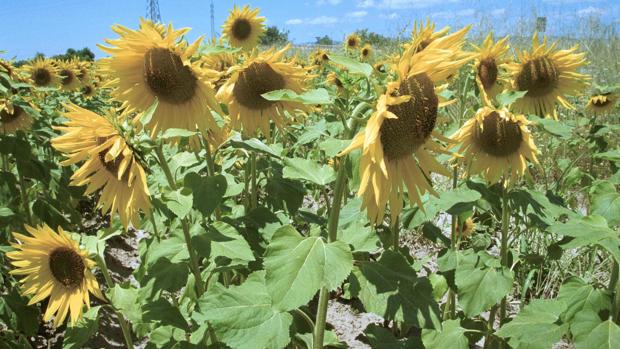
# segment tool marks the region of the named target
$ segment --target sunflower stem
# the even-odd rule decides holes
[[[208,140],[204,137],[203,136],[204,143],[204,147],[206,152],[205,159],[206,157],[207,167],[207,172],[208,176],[215,176],[215,165],[213,157]],[[219,207],[217,207],[214,211],[217,220],[220,220],[221,216],[221,212]]]
[[[126,320],[122,313],[115,308],[111,303],[110,307],[116,316],[119,324],[121,328],[126,345],[128,349],[133,349],[134,347],[130,329]],[[112,279],[106,264],[103,258],[100,254],[96,254],[94,258],[103,275],[105,281],[109,289],[114,288],[115,284]]]
[[[21,171],[17,168],[18,178],[19,178],[20,190],[21,197],[23,206],[28,224],[32,226],[32,215],[30,209],[30,204],[26,186],[25,179]]]
[[[195,279],[196,291],[199,298],[204,291],[204,286],[200,272],[198,259],[196,255],[196,251],[192,248],[191,237],[189,230],[189,223],[187,217],[183,217],[181,221],[182,228],[184,235],[185,242],[189,252],[190,262],[190,267]],[[160,145],[154,149],[158,158],[160,166],[164,172],[172,190],[177,190],[178,188],[162,150],[163,146],[161,143]]]
[[[392,246],[394,251],[398,253],[399,247],[400,236],[399,225],[399,219],[397,216],[394,220],[391,225],[391,229],[393,237]]]
[[[250,208],[253,209],[257,208],[258,203],[257,182],[257,178],[256,157],[256,153],[252,150],[250,158],[250,169],[251,175],[250,182],[251,180],[250,187]]]
[[[501,263],[503,267],[508,267],[508,240],[509,220],[508,193],[508,189],[505,180],[502,184],[502,209],[501,232],[501,248],[500,252],[501,258]],[[500,325],[503,324],[506,318],[507,308],[507,298],[508,297],[504,296],[501,301],[500,308]],[[504,345],[502,342],[502,348]]]
[[[610,317],[614,322],[618,323],[619,310],[620,306],[620,296],[618,292],[620,291],[620,283],[618,282],[619,278],[619,264],[612,256],[613,262],[608,290],[612,297],[612,307]]]
[[[341,158],[338,168],[337,177],[334,189],[334,195],[328,219],[328,241],[333,242],[337,240],[337,230],[339,221],[339,217],[343,198],[347,185],[346,167],[345,164],[348,157]],[[313,349],[322,349],[323,347],[328,302],[329,298],[329,291],[326,287],[322,287],[319,294],[319,301],[314,330]],[[352,138],[356,130],[357,123],[357,119],[351,119],[351,126],[346,133],[347,140]]]

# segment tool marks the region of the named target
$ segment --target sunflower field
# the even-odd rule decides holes
[[[507,348],[519,349],[574,348],[620,348],[620,134],[617,79],[581,46],[553,41],[534,33],[525,42],[491,35],[475,40],[470,28],[438,28],[429,21],[416,22],[409,38],[390,49],[374,47],[354,33],[344,40],[342,47],[303,52],[290,46],[268,47],[257,45],[266,28],[257,8],[234,6],[222,28],[222,38],[187,42],[188,29],[142,19],[131,27],[115,25],[100,47],[108,56],[95,61],[36,58],[22,65],[0,60],[0,348],[238,348],[242,349],[317,348]],[[616,61],[620,52],[617,41],[608,47]]]

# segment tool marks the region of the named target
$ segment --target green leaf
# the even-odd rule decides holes
[[[358,221],[343,229],[339,229],[338,234],[338,240],[353,246],[353,251],[358,252],[367,252],[371,253],[376,252],[381,248],[381,244],[379,238],[370,226],[366,226]]]
[[[329,53],[328,56],[330,61],[342,66],[346,68],[350,73],[355,74],[360,74],[368,77],[372,74],[373,68],[369,64],[360,62],[351,58],[344,56]]]
[[[309,126],[304,128],[304,132],[297,138],[295,145],[303,145],[308,144],[315,141],[320,138],[327,135],[327,123],[324,118]]]
[[[154,280],[153,289],[154,291],[161,290],[165,290],[171,292],[179,291],[187,282],[188,275],[189,273],[188,266],[185,262],[173,263],[166,258],[160,258],[151,268],[149,268],[146,280]]]
[[[466,329],[462,328],[460,324],[460,320],[447,320],[442,323],[442,327],[440,330],[424,329],[422,331],[422,340],[426,349],[441,349],[445,348],[464,349],[469,348],[468,338],[465,335]]]
[[[261,94],[261,96],[267,100],[272,101],[280,101],[297,102],[308,105],[329,104],[333,103],[333,100],[331,99],[327,90],[322,88],[319,88],[306,91],[300,94],[288,89],[284,89],[276,90]]]
[[[278,229],[274,235],[265,253],[264,263],[266,272],[266,282],[267,288],[275,301],[276,308],[283,310],[289,310],[294,309],[309,302],[319,289],[323,287],[333,290],[340,286],[349,274],[353,265],[353,258],[348,245],[340,241],[336,241],[326,244],[321,236],[303,238],[291,225]]]
[[[188,331],[190,330],[187,322],[181,313],[178,307],[176,307],[171,304],[164,298],[160,298],[155,301],[143,305],[143,320],[147,322],[157,321],[161,323],[161,325],[169,325]]]
[[[117,283],[115,286],[107,291],[107,296],[113,306],[117,309],[135,326],[135,325],[143,322],[142,319],[141,303],[138,297],[138,291],[136,288],[129,286],[126,289]]]
[[[67,326],[63,342],[63,349],[78,349],[83,347],[95,334],[99,328],[99,318],[98,314],[101,307],[97,306],[91,308],[85,312],[75,325],[71,326]]]
[[[161,258],[165,258],[172,263],[176,263],[190,260],[189,259],[189,253],[184,238],[176,235],[173,235],[167,238],[157,241],[153,241],[148,248],[148,256],[145,265],[148,269]]]
[[[371,322],[364,331],[364,336],[365,336],[372,349],[423,349],[424,347],[418,336],[410,336],[404,339],[397,339],[390,330],[372,323]]]
[[[570,330],[572,335],[573,340],[577,348],[591,348],[588,346],[589,342],[589,336],[596,327],[604,322],[596,311],[589,309],[584,309],[576,314],[571,322],[570,326]]]
[[[509,91],[502,93],[498,94],[495,98],[501,107],[507,106],[513,103],[527,94],[527,91],[517,91],[511,90],[513,91]]]
[[[583,341],[576,342],[576,349],[588,349],[592,348],[603,349],[613,349],[617,348],[620,341],[620,327],[614,323],[610,318],[595,327]]]
[[[6,207],[0,207],[0,217],[10,217],[14,215],[14,213],[10,208]]]
[[[204,46],[200,48],[201,55],[216,55],[222,53],[235,53],[241,50],[240,48],[235,48],[216,45],[210,45],[208,46]]]
[[[157,109],[158,105],[158,99],[157,96],[151,106],[142,113],[138,118],[142,124],[143,125],[147,125],[151,120],[153,115]]]
[[[351,143],[351,140],[344,140],[332,138],[328,138],[319,144],[319,149],[325,152],[326,157],[332,158],[334,157]]]
[[[167,207],[171,211],[180,219],[184,218],[191,210],[193,201],[193,197],[192,193],[185,189],[177,189],[179,190],[169,192],[163,195],[163,198]]]
[[[572,219],[563,224],[557,224],[547,227],[549,231],[557,234],[572,237],[570,240],[561,244],[562,249],[570,249],[595,244],[601,246],[612,254],[617,261],[620,261],[620,239],[617,234],[613,230],[609,228],[605,219],[598,215],[592,215],[582,218]]]
[[[353,296],[358,297],[364,306],[365,310],[381,316],[387,320],[401,321],[422,328],[435,328],[440,326],[439,308],[432,295],[432,287],[428,279],[418,277],[411,266],[402,254],[386,250],[378,261],[365,261],[359,262],[359,266],[354,267],[349,288]]]
[[[441,193],[439,200],[436,203],[440,209],[452,214],[459,214],[470,210],[475,202],[481,198],[481,194],[474,190],[462,187],[460,188],[454,189]]]
[[[224,265],[231,266],[246,265],[251,261],[255,260],[253,253],[248,243],[238,231],[232,226],[224,222],[217,221],[209,225],[208,229],[200,234],[193,237],[196,247],[196,249],[201,256],[209,258],[209,262],[219,266]]]
[[[620,149],[614,149],[616,150],[611,150],[606,152],[594,154],[594,157],[618,163],[619,161],[620,163]]]
[[[278,158],[280,158],[280,154],[275,150],[270,147],[259,140],[255,138],[252,138],[248,140],[243,140],[240,134],[235,134],[229,141],[231,145],[235,148],[239,148],[251,151],[255,151]]]
[[[566,123],[557,121],[552,119],[545,118],[541,118],[535,115],[528,115],[528,119],[537,125],[541,126],[545,131],[553,135],[558,136],[565,139],[571,137],[572,133],[573,127],[567,125]]]
[[[275,175],[267,179],[267,183],[265,189],[269,194],[267,197],[267,202],[276,210],[281,210],[286,209],[290,214],[295,214],[302,205],[306,190],[302,182],[296,180],[286,179]]]
[[[199,134],[199,132],[186,130],[187,129],[173,128],[169,128],[171,129],[167,129],[158,137],[162,139],[179,138],[184,138],[192,136]]]
[[[569,321],[579,312],[583,310],[591,310],[597,313],[602,310],[607,309],[611,306],[611,301],[609,295],[587,283],[578,277],[570,277],[560,288],[557,299],[567,305],[566,311],[561,318],[566,322]]]
[[[332,182],[336,179],[336,174],[332,167],[325,165],[320,165],[311,159],[293,158],[285,158],[284,161],[285,166],[283,170],[283,177],[293,179],[302,179],[323,186]]]
[[[216,333],[218,340],[226,344],[232,348],[245,349],[263,348],[274,349],[284,348],[290,341],[289,328],[292,323],[292,316],[285,312],[281,312],[273,307],[271,297],[265,285],[265,271],[259,271],[251,274],[243,284],[226,288],[218,283],[207,291],[199,301],[200,312],[192,317],[198,322],[210,321]]]
[[[616,191],[615,187],[611,182],[605,181],[601,181],[591,188],[592,201],[591,212],[602,216],[607,220],[610,225],[620,225],[620,194]]]
[[[496,333],[499,337],[508,338],[510,346],[515,349],[546,349],[551,348],[553,344],[559,342],[568,329],[568,325],[560,323],[560,315],[565,311],[566,307],[563,302],[556,300],[534,300],[524,307],[511,322],[504,324]]]
[[[340,342],[337,336],[334,331],[328,330],[324,330],[324,339],[323,344],[324,348],[347,348],[346,343]],[[294,336],[306,344],[306,348],[311,349],[313,348],[313,341],[314,337],[313,333],[305,333],[301,334],[299,333]]]
[[[185,187],[191,189],[193,199],[192,206],[203,214],[204,217],[209,217],[221,203],[227,188],[227,180],[223,175],[209,176],[202,176],[193,172],[187,174],[184,179],[184,183]]]

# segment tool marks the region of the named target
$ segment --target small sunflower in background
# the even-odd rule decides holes
[[[94,84],[92,83],[84,83],[81,90],[82,96],[87,99],[89,99],[96,95],[96,88]]]
[[[229,42],[230,46],[246,50],[250,50],[257,46],[260,38],[263,34],[265,30],[264,25],[265,17],[258,17],[258,15],[260,10],[258,8],[252,9],[247,5],[242,8],[240,8],[235,5],[231,11],[227,19],[222,27],[222,36]]]
[[[558,42],[548,45],[546,37],[541,45],[536,34],[534,34],[532,41],[532,48],[531,52],[524,51],[518,54],[519,61],[512,63],[507,66],[512,75],[512,84],[514,89],[518,91],[528,91],[523,97],[514,102],[512,109],[518,112],[526,114],[535,114],[542,117],[550,116],[557,120],[556,102],[568,109],[574,109],[572,105],[566,100],[564,96],[578,96],[589,85],[590,76],[578,73],[577,69],[586,65],[585,53],[576,53],[578,45],[566,50],[560,50],[556,48]]]
[[[614,92],[600,92],[590,96],[587,104],[585,108],[588,113],[596,115],[600,115],[605,114],[613,110],[619,98],[618,94]]]
[[[55,87],[59,85],[60,81],[59,72],[58,68],[52,61],[48,59],[39,58],[28,64],[23,67],[27,73],[32,84],[37,87]]]
[[[312,61],[314,65],[322,65],[328,62],[329,60],[328,51],[320,48],[313,53],[312,57]]]
[[[359,36],[355,33],[351,33],[346,37],[345,42],[345,48],[348,50],[356,50],[360,47],[361,43],[361,40]]]
[[[86,61],[81,61],[75,58],[72,62],[74,65],[77,72],[77,77],[81,83],[86,84],[84,83],[88,83],[91,79],[91,63]]]
[[[538,164],[537,156],[538,151],[528,127],[530,123],[523,115],[514,115],[506,109],[495,109],[488,107],[483,107],[477,111],[476,115],[465,123],[455,134],[452,138],[461,145],[457,152],[463,156],[457,159],[463,161],[468,175],[480,174],[490,183],[497,183],[503,175],[507,183],[513,183],[523,176],[527,168],[527,161]]]
[[[372,46],[369,44],[365,44],[360,50],[360,56],[362,60],[368,60],[372,54],[373,50]]]
[[[432,151],[449,154],[448,150],[434,140],[433,137],[447,142],[451,141],[434,131],[438,110],[441,105],[437,92],[440,88],[435,86],[443,82],[474,57],[461,51],[469,26],[459,31],[434,41],[424,51],[417,51],[412,47],[405,51],[398,64],[398,80],[388,83],[387,92],[379,97],[376,110],[369,119],[365,129],[356,135],[350,145],[339,154],[346,154],[356,149],[361,149],[360,172],[361,180],[358,194],[363,200],[363,208],[367,209],[370,222],[375,223],[382,221],[386,207],[389,200],[392,221],[396,219],[403,207],[404,187],[408,189],[409,200],[422,207],[420,196],[427,192],[435,194],[430,182],[430,173],[434,172],[447,176],[451,174],[428,151]]]
[[[478,55],[474,62],[474,68],[476,75],[476,81],[480,89],[483,101],[488,105],[493,105],[492,102],[495,96],[503,90],[506,83],[502,76],[509,59],[507,54],[510,47],[508,43],[508,35],[494,43],[492,33],[489,33],[480,47],[474,46],[475,50]]]
[[[79,72],[73,63],[69,61],[56,61],[56,65],[58,68],[58,73],[60,77],[60,86],[62,90],[67,91],[74,91],[79,88],[81,83],[78,77]]]
[[[55,127],[64,134],[52,140],[52,146],[69,157],[60,164],[67,165],[84,162],[78,170],[72,175],[70,184],[74,186],[87,185],[85,196],[100,190],[101,194],[97,206],[105,213],[109,212],[118,214],[124,227],[127,228],[130,222],[135,227],[139,227],[139,212],[143,211],[147,215],[150,211],[150,201],[145,172],[134,152],[110,120],[114,118],[113,114],[105,117],[74,105],[66,105],[68,112],[63,115],[68,119],[64,126]]]
[[[262,53],[250,56],[242,63],[231,68],[232,75],[220,89],[217,94],[218,100],[228,106],[232,129],[240,131],[247,136],[253,136],[259,129],[266,138],[270,140],[270,121],[273,121],[276,127],[281,129],[290,123],[290,115],[294,117],[296,110],[307,111],[307,107],[301,103],[284,101],[270,101],[262,97],[262,94],[272,91],[283,89],[289,89],[297,93],[303,92],[307,75],[307,71],[291,62],[283,62],[283,56],[290,47],[288,44],[286,47],[278,51],[271,49]]]
[[[466,219],[460,224],[459,234],[460,232],[461,238],[465,239],[470,237],[472,235],[476,228],[476,224],[473,220],[472,217],[470,217]]]
[[[387,71],[386,63],[384,62],[380,62],[373,65],[374,70],[380,73],[386,73]]]
[[[326,83],[327,83],[336,87],[339,93],[343,90],[344,86],[343,82],[340,79],[335,72],[329,72],[326,78]]]
[[[426,23],[420,22],[415,21],[413,27],[411,35],[411,42],[405,45],[405,49],[410,48],[417,52],[424,50],[427,46],[435,40],[444,36],[449,32],[450,28],[447,26],[435,32],[436,24],[427,19]]]
[[[192,131],[198,129],[202,131],[217,127],[211,115],[210,110],[221,113],[219,105],[215,99],[215,92],[211,82],[219,77],[219,73],[213,70],[200,68],[199,63],[189,61],[200,45],[201,37],[191,45],[181,39],[190,29],[173,30],[172,24],[168,26],[164,35],[148,21],[141,21],[140,29],[134,30],[118,25],[111,28],[120,35],[120,39],[109,39],[105,41],[112,47],[99,45],[100,49],[112,56],[101,61],[101,68],[112,80],[104,86],[114,88],[112,94],[117,100],[124,101],[129,111],[146,110],[158,99],[159,104],[150,121],[146,126],[151,132],[152,136],[163,129],[180,128]]]
[[[13,104],[13,102],[9,100],[0,100],[0,133],[5,134],[15,134],[19,130],[28,130],[32,126],[33,118],[23,107],[17,104]]]
[[[9,61],[3,60],[5,59],[0,59],[0,72],[2,72],[6,73],[9,77],[11,79],[14,81],[21,81],[22,79],[20,75],[19,74],[19,70],[15,68],[13,64]]]
[[[53,326],[57,327],[63,324],[68,315],[72,325],[76,323],[82,316],[83,305],[90,309],[90,293],[105,302],[105,297],[101,292],[98,283],[91,270],[96,265],[87,255],[86,251],[80,249],[78,243],[71,238],[69,234],[59,227],[57,233],[46,225],[35,227],[26,225],[25,228],[30,236],[14,232],[13,237],[19,242],[10,244],[16,251],[7,252],[6,256],[10,259],[14,269],[9,272],[14,275],[25,276],[21,281],[21,291],[23,295],[28,296],[32,295],[28,305],[33,305],[49,297],[47,308],[43,317],[43,321],[48,321],[55,315]]]

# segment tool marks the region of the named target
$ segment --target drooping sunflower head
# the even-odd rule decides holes
[[[351,33],[346,37],[345,42],[345,48],[348,50],[355,50],[359,48],[361,43],[361,40],[359,36],[355,33]]]
[[[222,51],[220,52],[208,52],[202,55],[201,56],[199,62],[202,69],[211,70],[216,71],[219,75],[217,79],[213,83],[216,89],[220,87],[226,80],[229,76],[228,71],[231,67],[235,65],[237,60],[234,54],[228,51]]]
[[[591,95],[586,106],[586,111],[591,114],[598,115],[606,114],[607,113],[614,109],[617,102],[619,98],[618,94],[613,92],[601,92],[596,94]]]
[[[429,151],[449,153],[443,146],[435,141],[432,137],[445,141],[450,141],[434,131],[438,110],[441,105],[437,92],[437,84],[444,81],[472,58],[461,51],[468,27],[460,31],[435,41],[422,51],[411,49],[405,51],[398,64],[398,79],[388,84],[386,93],[379,97],[375,113],[370,117],[365,130],[359,133],[341,154],[345,154],[357,148],[362,148],[360,167],[361,182],[358,193],[363,199],[363,206],[367,209],[369,218],[373,223],[382,220],[389,200],[392,220],[397,217],[403,207],[404,185],[408,190],[409,199],[422,207],[420,196],[427,192],[435,193],[430,184],[430,171],[449,176],[449,172],[435,160]]]
[[[474,62],[474,68],[476,75],[476,81],[480,89],[483,101],[488,105],[492,105],[492,99],[503,90],[506,84],[503,74],[509,59],[507,55],[509,49],[508,36],[501,39],[494,43],[492,33],[489,33],[480,47],[474,47],[478,54]]]
[[[121,36],[119,39],[105,40],[111,47],[99,45],[102,50],[112,56],[101,63],[101,69],[112,78],[106,86],[114,88],[112,95],[117,99],[126,103],[128,110],[146,110],[158,99],[158,106],[147,126],[153,136],[159,131],[171,128],[180,128],[193,131],[197,129],[204,130],[216,126],[209,110],[221,111],[214,96],[215,92],[211,82],[219,77],[216,71],[200,68],[199,63],[190,61],[190,57],[195,53],[199,46],[201,38],[190,45],[181,39],[190,29],[174,30],[170,24],[163,35],[154,26],[143,24],[139,30],[132,30],[119,25],[113,26],[113,30]]]
[[[149,213],[150,209],[149,191],[147,185],[145,172],[138,158],[131,147],[112,122],[114,115],[102,116],[75,105],[67,105],[68,112],[64,114],[68,120],[65,125],[55,128],[65,134],[52,140],[52,146],[67,156],[61,165],[69,165],[84,162],[71,178],[71,185],[78,186],[87,185],[86,195],[96,192],[101,190],[98,205],[104,213],[118,214],[124,227],[127,228],[130,223],[135,227],[139,227],[139,212]]]
[[[461,239],[462,238],[468,238],[472,235],[476,228],[476,224],[471,217],[470,217],[461,223],[460,230]]]
[[[435,32],[436,24],[427,19],[426,23],[422,22],[415,21],[413,27],[411,35],[411,42],[405,45],[406,48],[411,48],[413,51],[418,52],[423,50],[431,43],[435,40],[444,36],[450,31],[450,27],[445,27]]]
[[[228,81],[219,90],[217,96],[220,101],[228,106],[230,116],[233,129],[240,131],[247,135],[254,135],[259,129],[265,137],[270,138],[270,121],[273,121],[276,127],[281,129],[291,121],[289,114],[294,116],[297,110],[304,111],[308,108],[299,102],[277,101],[271,101],[264,98],[262,94],[276,90],[289,89],[298,93],[303,92],[307,76],[307,71],[291,62],[284,62],[282,58],[290,46],[278,51],[271,49],[260,54],[251,56],[243,63],[231,68],[232,74]]]
[[[96,93],[96,88],[94,83],[86,82],[82,87],[81,91],[84,98],[89,99],[93,97]]]
[[[257,46],[260,38],[263,34],[265,30],[264,25],[265,17],[258,17],[258,15],[260,10],[258,8],[252,9],[247,5],[242,8],[240,8],[235,5],[231,11],[227,19],[222,27],[223,31],[222,34],[232,47],[237,47],[246,50],[250,50]]]
[[[2,59],[0,59],[0,72],[2,72],[6,74],[14,81],[21,81],[22,79],[19,73],[19,69],[18,69],[14,66],[12,62]]]
[[[326,81],[327,83],[336,87],[338,91],[340,91],[344,88],[344,84],[343,83],[340,79],[335,72],[331,72],[327,74]]]
[[[99,288],[98,282],[91,271],[95,264],[71,237],[60,226],[57,233],[45,225],[37,227],[31,227],[26,224],[25,228],[31,236],[14,232],[13,237],[18,241],[11,245],[15,250],[6,254],[14,267],[10,274],[25,276],[21,281],[22,294],[26,296],[32,296],[28,305],[36,304],[50,297],[43,319],[48,322],[55,314],[54,326],[58,327],[63,324],[68,314],[72,325],[81,318],[83,306],[90,307],[89,292],[105,302],[105,298]]]
[[[91,63],[87,61],[83,61],[76,59],[72,60],[72,62],[77,72],[77,77],[81,83],[88,83],[91,79],[92,74],[91,73],[92,65]]]
[[[360,50],[360,56],[362,60],[366,60],[371,56],[373,49],[371,45],[369,44],[365,44]]]
[[[578,45],[566,50],[556,50],[557,43],[548,44],[546,37],[541,45],[536,34],[534,34],[531,53],[526,51],[519,53],[519,61],[508,65],[508,68],[512,74],[512,87],[519,91],[527,91],[526,95],[514,103],[513,109],[524,114],[535,114],[542,117],[551,116],[557,119],[556,102],[567,108],[573,109],[572,105],[566,100],[564,96],[577,96],[589,85],[590,76],[578,73],[578,69],[587,64],[584,53],[576,53]]]
[[[481,174],[489,183],[497,183],[503,175],[506,183],[513,183],[523,176],[527,168],[527,160],[536,164],[538,163],[536,155],[538,151],[528,128],[530,122],[522,115],[514,115],[506,109],[495,109],[488,107],[483,107],[477,111],[476,115],[461,127],[452,138],[460,144],[459,153],[463,155],[461,159],[465,164],[468,174]]]
[[[328,51],[320,48],[313,53],[312,58],[312,63],[315,65],[322,65],[328,62],[329,60]]]
[[[81,83],[78,77],[79,72],[73,63],[69,61],[56,61],[56,65],[58,68],[58,74],[60,77],[60,86],[62,90],[67,91],[73,91],[79,88]]]
[[[14,103],[10,100],[6,99],[4,100],[0,100],[0,134],[13,134],[19,130],[28,130],[32,126],[33,120],[32,116],[28,113],[24,107]]]
[[[24,66],[24,70],[28,73],[30,81],[34,86],[41,87],[56,87],[60,82],[59,71],[58,67],[54,64],[48,59],[39,58],[29,64]]]

